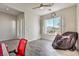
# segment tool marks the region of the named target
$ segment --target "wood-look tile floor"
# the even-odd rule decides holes
[[[74,51],[64,50],[57,50],[53,49],[52,45],[52,41],[41,39],[37,40],[34,41],[30,42],[29,41],[29,45],[30,49],[29,47],[30,52],[30,56],[78,56],[78,54],[79,56],[78,51]],[[3,42],[7,44],[10,51],[15,49],[16,48],[17,48],[19,41],[20,40],[14,40],[16,39],[12,40],[7,40]],[[25,53],[26,55],[27,57],[27,49]]]
[[[31,56],[78,56],[78,51],[74,51],[64,50],[59,50],[53,49],[52,45],[52,41],[46,40],[45,40],[39,39],[41,40],[37,40],[30,42],[29,43],[30,48]]]

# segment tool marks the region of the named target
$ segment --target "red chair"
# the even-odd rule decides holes
[[[17,56],[24,56],[25,54],[25,49],[27,44],[27,40],[23,38],[21,39],[20,40],[17,50],[18,51],[14,50],[9,52],[9,53],[13,53],[13,51],[16,55]]]
[[[1,43],[0,44],[0,56],[3,56],[3,53]]]

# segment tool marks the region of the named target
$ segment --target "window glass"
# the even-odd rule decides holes
[[[46,32],[44,33],[50,34],[54,34],[61,33],[62,25],[61,27],[62,23],[61,17],[56,17],[49,19],[45,20],[45,30]]]

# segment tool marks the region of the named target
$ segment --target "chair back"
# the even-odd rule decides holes
[[[0,56],[3,56],[2,47],[0,42]]]
[[[27,42],[27,40],[23,38],[22,39],[21,38],[17,49],[18,51],[18,55],[24,56],[25,54],[25,50]]]

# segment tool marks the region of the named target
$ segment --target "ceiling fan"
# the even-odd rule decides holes
[[[45,7],[50,7],[54,5],[54,3],[49,3],[47,4],[41,3],[40,6],[38,6],[31,9],[38,9],[36,8],[43,9]]]

